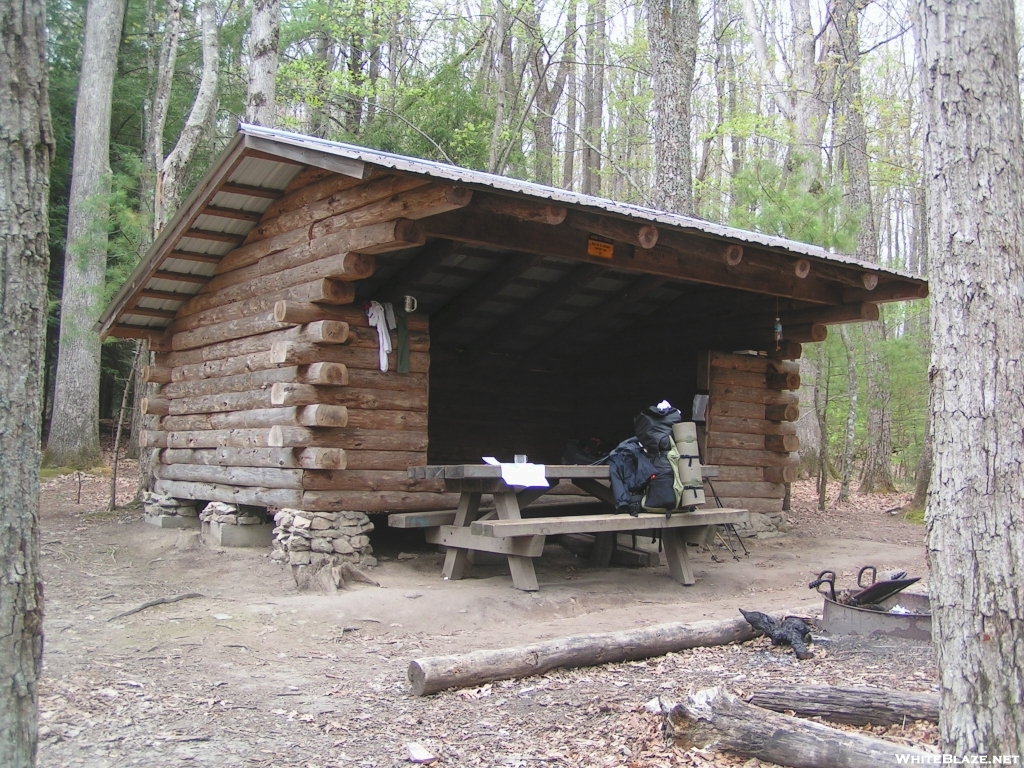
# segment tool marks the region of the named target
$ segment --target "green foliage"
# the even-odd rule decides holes
[[[840,251],[852,251],[855,246],[858,226],[857,218],[844,208],[842,188],[835,186],[824,186],[820,180],[807,181],[801,171],[802,163],[799,157],[791,156],[787,167],[768,159],[759,159],[749,164],[732,178],[734,197],[731,222],[734,226],[792,239]]]

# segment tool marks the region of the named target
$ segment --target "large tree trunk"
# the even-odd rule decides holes
[[[144,130],[142,198],[153,213],[153,237],[157,229],[156,201],[157,179],[164,159],[163,138],[174,76],[181,24],[181,0],[168,0],[166,8],[166,20],[158,55],[153,52],[155,31],[151,32],[150,48],[147,58],[147,65],[153,90],[144,105]],[[154,9],[155,0],[149,0],[148,21],[151,30],[156,25]],[[145,252],[152,239],[147,237],[147,241],[139,251]]]
[[[1024,152],[1014,5],[1008,0],[920,2],[917,38],[922,65],[924,137],[931,284],[933,484],[928,496],[927,518],[933,632],[938,654],[942,692],[941,738],[943,751],[954,754],[1024,754],[1024,526],[1020,517],[1024,504],[1024,367],[1020,359],[1024,343]]]
[[[587,25],[588,30],[585,47],[586,61],[584,88],[582,192],[591,195],[601,195],[601,178],[603,127],[604,81],[606,37],[606,0],[588,0]]]
[[[561,186],[572,191],[574,183],[574,165],[576,150],[577,112],[577,82],[578,70],[576,64],[576,51],[578,32],[576,25],[578,0],[570,0],[567,9],[566,33],[567,39],[566,61],[567,65],[565,144]]]
[[[655,175],[653,204],[661,209],[683,214],[693,214],[691,131],[691,97],[696,59],[699,24],[699,10],[697,0],[646,0],[648,37],[653,80],[653,122]]]
[[[75,118],[75,142],[68,216],[66,255],[61,308],[60,337],[53,411],[47,446],[47,461],[56,466],[95,466],[101,462],[98,422],[99,416],[100,339],[92,327],[102,308],[108,238],[110,182],[109,147],[112,90],[127,0],[90,0],[87,7],[85,36]]]
[[[203,0],[200,9],[203,58],[202,74],[194,103],[174,149],[163,162],[157,181],[154,217],[155,231],[159,232],[178,206],[182,193],[187,170],[205,134],[207,124],[216,108],[217,98],[219,54],[217,17],[215,0]]]
[[[36,765],[38,682],[42,669],[42,633],[43,599],[38,563],[38,477],[40,460],[42,373],[47,312],[48,230],[48,199],[53,140],[47,91],[45,4],[40,0],[0,3],[0,280],[0,344],[4,357],[0,372],[0,595],[0,741],[0,765],[9,768],[27,768]]]
[[[278,53],[280,14],[280,0],[253,0],[252,17],[250,29],[250,45],[249,78],[246,108],[246,120],[251,123],[272,127],[276,124],[276,77],[278,65]]]
[[[846,424],[844,436],[842,474],[841,488],[838,501],[844,502],[849,500],[855,451],[856,421],[858,393],[858,385],[856,355],[856,349],[850,337],[850,333],[846,325],[840,325],[840,334],[847,354],[847,375],[848,407]]]

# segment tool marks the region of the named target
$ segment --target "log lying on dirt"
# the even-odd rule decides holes
[[[924,720],[937,723],[939,717],[940,695],[931,693],[913,693],[862,687],[801,686],[795,687],[765,689],[754,693],[747,701],[751,704],[778,712],[791,711],[802,717],[821,717],[829,721],[853,725],[901,725],[905,722]]]
[[[744,702],[719,687],[700,691],[690,697],[686,703],[676,705],[667,715],[666,732],[683,748],[711,748],[794,768],[862,768],[866,766],[897,765],[897,755],[921,764],[933,754],[857,733],[846,732],[818,723],[776,713]]]
[[[524,646],[413,660],[408,668],[408,676],[414,695],[421,696],[456,687],[478,686],[490,681],[536,675],[561,667],[570,668],[643,659],[691,648],[723,645],[753,639],[757,634],[745,620],[738,618],[733,620],[687,624],[668,624],[620,632],[579,635]]]

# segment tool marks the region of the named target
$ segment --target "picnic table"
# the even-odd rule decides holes
[[[538,591],[533,559],[542,554],[546,536],[573,533],[615,534],[643,530],[661,530],[666,558],[672,579],[687,586],[696,583],[687,553],[687,541],[704,542],[715,525],[747,522],[747,510],[716,508],[666,514],[644,512],[635,517],[623,514],[564,515],[524,518],[521,511],[545,496],[563,481],[567,481],[594,498],[614,506],[611,488],[603,482],[610,478],[608,465],[545,465],[543,470],[550,487],[517,487],[507,485],[502,479],[501,466],[472,464],[413,467],[408,470],[410,478],[444,480],[446,491],[460,493],[458,510],[390,515],[388,524],[397,527],[425,527],[427,541],[446,546],[446,554],[442,576],[446,580],[462,579],[470,551],[498,553],[506,556],[514,587],[527,591]],[[479,509],[483,494],[493,495],[494,509],[488,512]],[[717,476],[717,468],[706,467],[706,476]]]

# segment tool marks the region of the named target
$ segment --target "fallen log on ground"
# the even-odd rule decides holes
[[[408,678],[415,696],[427,695],[450,688],[476,686],[495,680],[533,676],[561,667],[570,668],[643,659],[692,648],[723,645],[752,639],[759,634],[742,618],[723,621],[688,624],[668,624],[620,632],[579,635],[524,646],[413,660],[408,668]]]
[[[936,756],[930,753],[857,733],[846,732],[815,722],[776,713],[744,702],[719,687],[700,691],[690,697],[686,703],[677,705],[667,714],[666,731],[682,748],[714,749],[794,768],[862,768],[866,766],[896,765],[898,755],[908,762],[921,763]]]
[[[767,689],[756,692],[747,699],[748,703],[778,712],[791,711],[802,717],[821,717],[829,721],[853,725],[897,725],[918,720],[939,722],[940,694],[928,693],[915,693],[860,687],[803,686]]]

